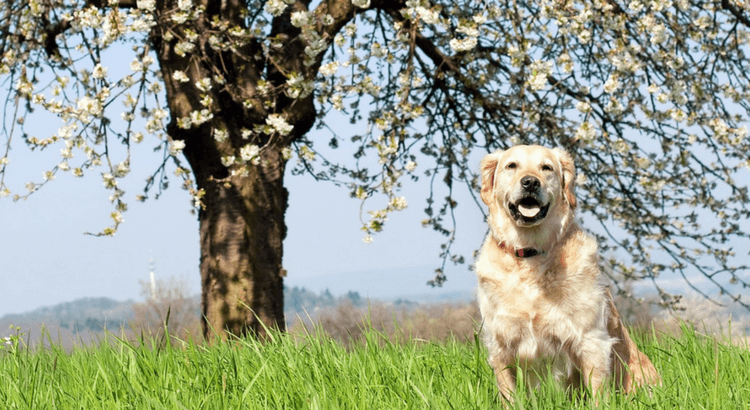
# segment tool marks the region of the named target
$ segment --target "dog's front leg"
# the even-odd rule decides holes
[[[602,385],[604,380],[609,375],[608,357],[604,357],[603,352],[590,353],[579,355],[573,355],[572,359],[575,366],[579,371],[583,379],[583,384],[588,387],[593,397],[596,404],[598,405]]]
[[[500,398],[505,400],[504,404],[508,404],[513,402],[513,393],[515,392],[516,384],[516,367],[511,364],[513,363],[505,359],[499,354],[495,354],[490,357],[490,363],[494,371],[500,396]]]

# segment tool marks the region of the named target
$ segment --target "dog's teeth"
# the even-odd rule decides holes
[[[531,218],[537,215],[540,211],[540,207],[538,206],[532,206],[528,207],[523,205],[518,205],[518,209],[519,211],[524,217]]]

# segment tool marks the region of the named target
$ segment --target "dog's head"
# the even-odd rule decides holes
[[[483,201],[490,209],[490,215],[495,217],[498,212],[504,213],[518,227],[532,227],[543,224],[546,219],[562,217],[561,213],[569,214],[577,207],[574,192],[575,169],[573,160],[568,153],[561,149],[550,149],[535,145],[519,145],[504,151],[497,151],[486,156],[481,163],[481,174],[482,178],[481,197]]]

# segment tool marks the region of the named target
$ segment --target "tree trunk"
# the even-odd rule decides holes
[[[265,150],[262,163],[250,169],[250,176],[230,176],[220,181],[209,179],[203,181],[205,209],[200,212],[200,221],[202,300],[203,325],[204,335],[210,338],[215,334],[224,340],[228,332],[237,336],[248,334],[264,337],[267,327],[285,328],[283,309],[283,291],[282,246],[286,231],[284,216],[288,201],[288,193],[283,184],[285,164],[279,149]]]
[[[204,190],[203,209],[199,212],[200,228],[203,331],[206,338],[250,335],[263,337],[269,327],[284,329],[282,247],[286,232],[284,218],[289,196],[283,185],[285,163],[281,150],[303,136],[313,125],[316,114],[312,95],[293,100],[284,93],[290,72],[303,73],[313,79],[321,62],[308,67],[303,64],[305,45],[299,36],[300,30],[290,23],[291,8],[274,20],[271,37],[286,38],[286,44],[267,53],[260,42],[253,39],[233,50],[217,51],[210,44],[209,34],[216,31],[215,22],[245,28],[247,3],[239,1],[220,2],[199,0],[204,9],[193,22],[157,25],[152,29],[151,42],[158,58],[171,116],[168,133],[171,139],[185,142],[184,154],[191,166],[198,188]],[[221,158],[238,157],[248,143],[262,148],[260,164],[225,165]],[[293,128],[292,133],[255,132],[256,126],[264,126],[270,114],[281,115]],[[188,29],[201,34],[195,42],[197,50],[191,54],[178,54],[175,50]],[[208,109],[214,116],[209,122],[185,124],[185,119]],[[342,27],[353,15],[353,6],[347,2],[346,12],[333,27]],[[174,11],[176,1],[166,1],[160,6],[165,17]],[[215,139],[215,132],[221,129],[229,135],[221,141]],[[268,80],[264,88],[274,91],[259,91],[259,84]],[[197,86],[198,81],[208,81],[212,87]],[[243,130],[254,131],[252,138],[242,134]],[[177,79],[178,70],[188,81]],[[219,73],[225,81],[216,80]],[[242,175],[246,166],[248,175]]]

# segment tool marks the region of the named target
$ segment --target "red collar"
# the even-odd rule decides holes
[[[518,258],[529,258],[534,256],[546,254],[544,253],[546,252],[531,248],[510,249],[503,241],[499,245],[500,249],[512,254]]]

